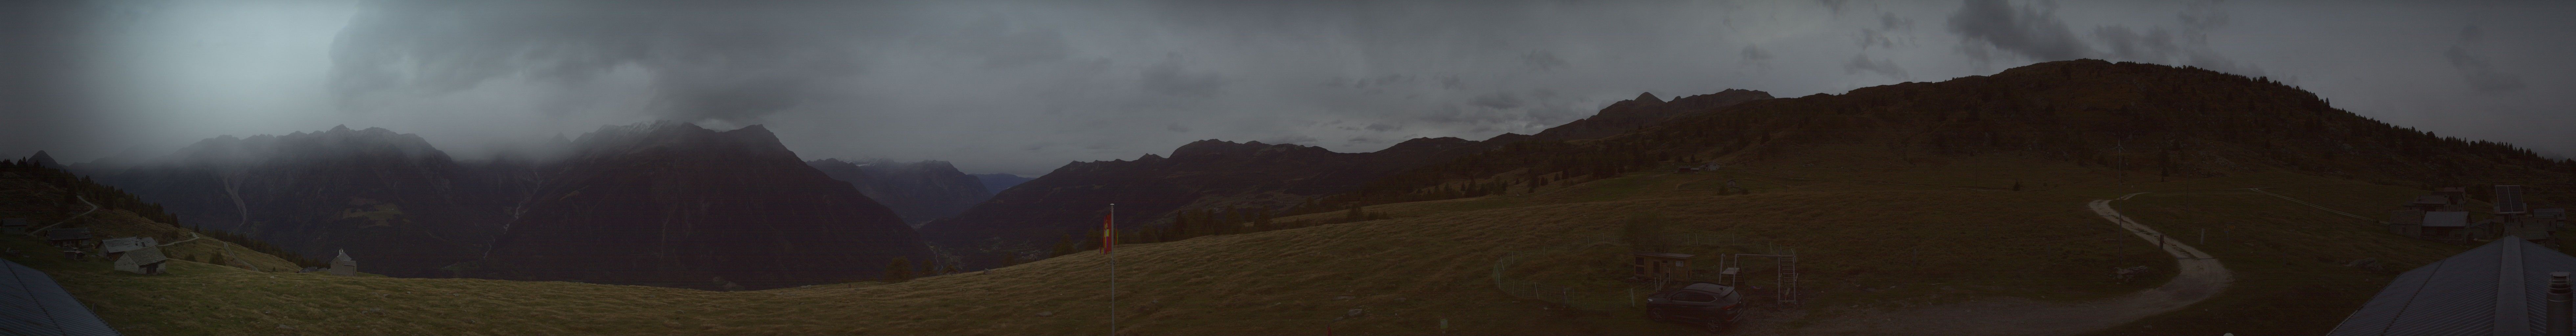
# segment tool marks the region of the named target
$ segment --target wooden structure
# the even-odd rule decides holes
[[[2424,213],[2424,219],[2420,227],[2420,238],[2424,239],[2445,240],[2461,240],[2486,239],[2474,231],[2469,229],[2468,212],[2462,211],[2437,211]]]
[[[2391,233],[2420,239],[2458,242],[2491,240],[2509,236],[2518,236],[2528,240],[2548,241],[2554,237],[2554,232],[2565,226],[2563,209],[2530,209],[2522,200],[2522,186],[2496,185],[2495,217],[2471,222],[2466,206],[2469,199],[2464,187],[2440,187],[2431,195],[2419,196],[2401,205],[2402,210],[2391,211],[2386,223]]]
[[[0,234],[26,234],[30,227],[29,222],[24,218],[6,218],[0,220]]]
[[[2421,211],[2443,211],[2447,208],[2455,206],[2451,200],[2446,196],[2434,195],[2427,195],[2423,196],[2419,196],[2413,201],[2407,204],[2406,207]]]
[[[2441,187],[2436,189],[2435,195],[2443,196],[2447,198],[2452,206],[2464,206],[2469,198],[2465,187]]]
[[[1631,257],[1633,274],[1632,279],[1642,281],[1661,283],[1685,278],[1687,274],[1688,260],[1694,255],[1686,254],[1664,253],[1633,253]]]
[[[330,262],[329,274],[344,276],[357,276],[357,263],[343,250],[338,250],[338,255]]]
[[[1798,297],[1797,284],[1799,277],[1797,270],[1797,256],[1794,249],[1787,253],[1778,255],[1766,254],[1734,254],[1729,256],[1728,260],[1723,261],[1726,271],[1721,273],[1722,279],[1728,286],[1740,288],[1741,277],[1737,272],[1743,267],[1742,257],[1771,257],[1777,262],[1777,294],[1775,298],[1779,304],[1794,306],[1799,303]]]
[[[49,244],[59,247],[76,249],[93,247],[95,241],[87,228],[54,228],[45,232]]]
[[[160,274],[164,272],[163,267],[169,259],[156,247],[146,247],[121,253],[119,257],[114,257],[115,261],[114,266],[116,270],[148,275]]]

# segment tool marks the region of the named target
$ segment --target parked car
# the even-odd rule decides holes
[[[1720,331],[1736,322],[1741,310],[1742,296],[1732,286],[1701,282],[1687,285],[1680,289],[1657,293],[1647,298],[1646,305],[1648,317],[1654,320],[1670,320],[1698,324],[1713,332]]]

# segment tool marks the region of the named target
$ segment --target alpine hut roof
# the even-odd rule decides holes
[[[101,241],[103,252],[108,253],[127,252],[154,246],[154,240],[148,237],[126,237],[105,240]]]
[[[2409,204],[2416,205],[2429,205],[2436,206],[2449,204],[2450,202],[2446,196],[2434,195],[2417,196],[2414,201]]]
[[[117,263],[129,263],[137,265],[142,265],[165,261],[169,258],[156,247],[149,247],[131,251],[125,254]]]
[[[0,334],[13,335],[119,335],[86,307],[73,298],[45,273],[10,261],[0,261]]]
[[[2546,301],[2549,272],[2576,271],[2576,258],[2521,239],[2498,239],[2491,243],[2403,273],[2359,309],[2351,314],[2327,334],[2331,336],[2393,335],[2541,335],[2546,328]]]

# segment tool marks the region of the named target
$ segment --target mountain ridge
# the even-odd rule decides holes
[[[910,225],[916,228],[929,221],[951,217],[992,196],[985,183],[976,177],[962,173],[949,162],[933,160],[906,162],[878,159],[853,162],[833,158],[805,161],[811,166],[836,180],[847,182],[867,196],[892,209]]]
[[[1130,227],[1166,225],[1177,210],[1206,208],[1237,209],[1260,212],[1318,208],[1317,198],[1356,190],[1368,183],[1397,173],[1521,142],[1548,142],[1595,139],[1650,125],[1689,111],[1722,107],[1772,97],[1760,91],[1729,90],[1714,94],[1686,97],[1667,102],[1649,93],[1605,107],[1597,115],[1531,135],[1505,133],[1480,141],[1451,137],[1409,139],[1376,152],[1340,153],[1313,146],[1205,139],[1177,146],[1168,157],[1148,153],[1133,160],[1073,162],[995,196],[951,219],[929,223],[921,227],[930,241],[952,251],[983,251],[971,264],[981,268],[995,265],[1009,253],[992,251],[1002,246],[1047,246],[1082,234],[1085,218],[1105,214],[1109,199],[1120,205],[1119,212],[1135,221]]]

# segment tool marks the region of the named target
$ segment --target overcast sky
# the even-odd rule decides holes
[[[1202,139],[1308,144],[1345,152],[1373,151],[1412,137],[1486,138],[1504,132],[1528,133],[1587,116],[1606,104],[1648,92],[1667,97],[1741,88],[1790,97],[1911,81],[1937,81],[2045,61],[2088,58],[2195,66],[2276,79],[2306,88],[2357,114],[2446,135],[2511,142],[2551,153],[2576,153],[2576,19],[2576,2],[2320,1],[2287,2],[1773,1],[1373,1],[686,2],[672,1],[29,1],[0,3],[0,156],[16,157],[44,148],[73,163],[129,152],[156,155],[205,137],[323,130],[341,124],[420,134],[454,155],[472,157],[510,144],[655,119],[690,120],[719,130],[764,123],[805,158],[947,159],[970,173],[1042,174],[1069,161],[1128,159]]]

